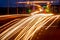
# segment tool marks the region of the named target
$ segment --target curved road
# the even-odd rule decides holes
[[[29,17],[25,18],[21,20],[20,19],[16,19],[2,26],[2,29],[0,29],[5,31],[1,31],[0,38],[2,40],[59,40],[60,38],[59,39],[60,35],[59,32],[60,34],[60,28],[59,30],[60,26],[59,28],[60,24],[60,15],[56,15],[44,14],[35,14],[37,15],[33,15]],[[3,26],[7,27],[5,28],[3,28]]]

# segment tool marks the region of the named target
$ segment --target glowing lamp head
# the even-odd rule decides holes
[[[29,0],[27,3],[28,4],[30,4]]]
[[[47,2],[47,5],[51,4],[49,3],[51,2]]]

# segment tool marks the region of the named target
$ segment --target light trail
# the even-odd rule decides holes
[[[32,32],[32,34],[30,34],[29,39],[31,36],[34,36],[34,33],[41,29],[40,28],[44,27],[45,24],[54,18],[53,18],[50,17],[48,18],[47,19],[39,23],[37,26],[39,27],[35,28],[35,30]],[[51,19],[50,19],[51,18]]]
[[[1,28],[5,26],[10,24],[10,23],[18,20],[19,19],[15,19],[7,23],[0,27]]]
[[[43,21],[43,19],[45,19],[47,17],[44,18],[39,20],[39,18],[38,18],[39,21],[36,21],[36,23],[32,26],[32,28],[29,29],[30,31],[29,32],[32,31],[31,29],[33,29],[34,28],[35,29],[34,27],[35,27],[36,24],[38,24],[40,20]],[[25,33],[25,32],[21,34],[21,32],[15,40],[19,40],[20,38],[19,36],[21,36],[22,35],[23,36]],[[25,37],[25,39],[24,40],[26,39],[27,40],[28,37]],[[41,14],[40,16],[42,16],[42,15],[45,16],[45,15]],[[27,28],[24,28],[27,29]],[[23,32],[23,29],[22,32]],[[30,27],[28,26],[28,27]],[[27,34],[26,35],[27,36]],[[28,32],[27,33],[28,33]],[[22,34],[23,34],[23,35]]]
[[[46,29],[46,30],[57,20],[60,16],[56,16],[58,17],[54,20],[53,21]]]
[[[30,35],[32,34],[37,27],[36,26],[39,22],[43,22],[41,21],[43,20],[47,17],[43,17],[45,18],[41,19],[34,24],[27,32],[23,39],[24,40],[28,40]]]
[[[28,40],[29,36],[31,36],[34,33],[34,31],[36,31],[36,28],[35,27],[37,27],[38,30],[39,26],[38,27],[37,26],[35,26],[29,30],[31,30],[26,33],[26,36],[27,36],[27,34],[29,34],[30,31],[32,34],[28,35],[28,37],[25,37],[26,38],[26,40]],[[42,22],[41,21],[39,25],[41,24],[42,25],[44,23],[43,21]],[[47,18],[46,20],[43,20],[45,21],[51,17]],[[34,28],[35,30],[33,31],[32,29]],[[45,24],[44,24],[45,25]],[[40,27],[41,28],[41,27]],[[24,40],[25,40],[25,39]]]
[[[24,19],[18,23],[17,23],[8,29],[2,33],[1,34],[0,36],[4,35],[5,33],[12,29],[16,26],[18,26],[16,25],[23,22],[28,18],[26,18]]]
[[[36,31],[37,31],[37,29],[39,28],[39,25],[44,24],[45,21],[47,21],[51,17],[47,18],[47,19],[41,22],[39,22],[39,25],[37,23],[36,28],[34,27],[35,30],[30,34],[30,36],[28,37],[28,39],[31,38],[31,36],[33,36]],[[40,28],[42,28],[40,27]],[[38,26],[38,27],[37,26]],[[32,29],[32,28],[31,28]]]
[[[32,40],[33,37],[34,37],[34,34],[37,32],[42,29],[41,28],[45,29],[46,31],[48,28],[51,27],[52,24],[53,24],[55,21],[59,19],[60,16],[59,15],[53,15],[53,14],[36,14],[29,17],[23,19],[17,23],[11,26],[11,27],[5,30],[5,31],[0,34],[0,38],[1,40],[9,40],[12,36],[14,36],[15,34],[19,32],[19,34],[17,34],[16,38],[14,38],[14,40]],[[48,26],[45,26],[46,24],[49,23]],[[42,30],[42,31],[44,31]],[[51,21],[51,22],[50,21]],[[50,23],[49,22],[50,22]]]
[[[25,24],[23,28],[23,26],[19,28],[21,29],[18,30],[18,28],[16,32],[18,32],[20,30],[24,28],[27,23],[26,24],[24,23]],[[28,24],[32,22],[34,19],[31,20],[30,18],[31,22],[28,22]],[[22,25],[18,25],[20,26]],[[37,15],[37,17],[38,17],[38,16]],[[34,18],[35,18],[35,17],[34,16]],[[14,35],[14,34],[13,33],[13,35]]]
[[[53,1],[28,1],[24,2],[16,2],[20,4],[22,3],[27,4],[31,4],[42,3],[47,3],[48,2],[53,3]]]
[[[15,19],[7,23],[0,27],[1,31],[0,29],[0,33],[4,30],[8,28],[13,25],[19,21],[20,21],[20,17],[19,19]]]
[[[19,34],[15,40],[18,39],[19,39],[24,35],[26,35],[24,34],[28,31],[27,30],[28,26],[26,26],[27,28],[24,28],[20,34]],[[39,18],[42,19],[42,18],[43,17]],[[30,25],[29,27],[31,28]],[[21,36],[20,38],[18,37]],[[37,19],[37,21],[38,21],[38,20]],[[33,26],[33,25],[32,24],[32,26]],[[28,30],[29,30],[30,29],[28,29]]]
[[[5,32],[3,32],[1,35],[2,37],[1,38],[2,40],[3,40],[13,33],[11,33],[16,31],[17,32],[16,30],[18,30],[19,31],[21,26],[29,21],[28,21],[36,17],[35,16],[37,16],[36,14],[35,16],[32,16],[28,18],[26,18],[21,21],[15,25],[5,31]],[[18,26],[18,24],[20,25]],[[2,36],[3,34],[4,36]],[[20,23],[23,22],[23,23]],[[17,25],[17,27],[16,26]],[[26,19],[26,20],[25,20]],[[24,21],[25,21],[25,22]],[[19,29],[19,30],[18,29]],[[9,33],[10,32],[10,33]],[[8,34],[8,35],[7,35]],[[3,38],[3,39],[2,39]]]

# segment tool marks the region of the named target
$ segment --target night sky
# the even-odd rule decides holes
[[[8,0],[0,0],[0,7],[8,7]],[[18,1],[16,0],[9,0],[9,6],[12,7],[16,7],[17,6],[16,2]],[[59,0],[56,0],[55,4],[53,5],[59,5]],[[19,7],[23,7],[25,5],[19,4],[18,4]],[[27,1],[25,0],[17,0],[19,1]]]

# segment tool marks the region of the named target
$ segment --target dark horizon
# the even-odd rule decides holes
[[[9,7],[7,6],[12,7],[17,7],[17,3],[16,5],[17,0],[0,0],[0,7]],[[60,1],[59,0],[55,0],[55,3],[51,4],[54,5],[60,5]],[[18,7],[25,7],[27,5],[23,4],[18,4]],[[28,0],[18,0],[18,2],[19,2],[23,1],[21,2],[26,1]]]

